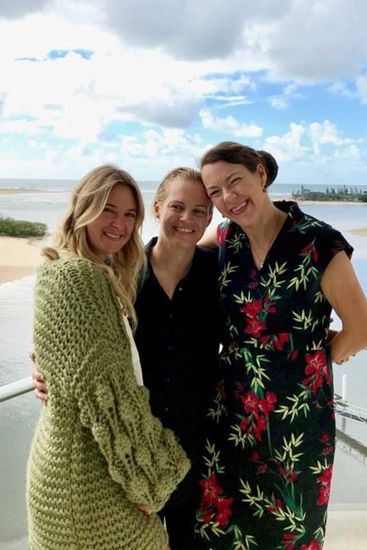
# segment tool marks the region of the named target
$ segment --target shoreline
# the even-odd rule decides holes
[[[26,276],[33,275],[36,271],[43,259],[41,255],[41,247],[33,243],[40,241],[33,239],[16,237],[0,236],[0,284],[17,280]]]
[[[38,189],[16,188],[18,189],[10,188],[0,188],[0,195],[8,195],[29,194],[34,194],[45,193],[45,194],[49,193],[53,193],[56,191],[49,190],[45,191]]]
[[[18,237],[0,236],[0,284],[17,280],[23,277],[35,274],[37,268],[43,260],[41,253],[41,248],[47,243],[43,240],[42,245],[36,244],[41,242],[43,239],[22,238]],[[367,237],[367,225],[362,227],[346,230],[351,234],[363,237]]]

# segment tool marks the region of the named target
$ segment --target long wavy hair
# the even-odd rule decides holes
[[[94,169],[83,177],[72,193],[70,204],[64,218],[55,234],[52,246],[44,248],[42,253],[50,261],[55,260],[66,254],[70,254],[89,259],[98,265],[107,275],[117,296],[121,303],[125,312],[136,325],[136,317],[133,305],[136,295],[138,277],[145,261],[144,247],[141,237],[141,228],[144,217],[144,206],[142,196],[138,185],[129,173],[112,165],[104,165]],[[93,252],[88,241],[86,227],[101,214],[107,202],[110,192],[115,185],[121,185],[130,189],[135,198],[137,206],[137,215],[133,232],[128,242],[116,253],[112,255],[111,261],[106,263]]]

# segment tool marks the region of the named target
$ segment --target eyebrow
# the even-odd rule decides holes
[[[179,200],[173,199],[172,200],[168,202],[171,203],[177,203],[181,205],[184,205],[184,202]],[[194,205],[196,207],[208,208],[207,207],[207,205],[202,204],[199,203]]]
[[[239,172],[235,171],[231,173],[225,178],[225,182],[227,182],[228,183],[231,178],[240,174]],[[207,190],[209,190],[215,187],[219,187],[221,185],[218,183],[214,183],[214,184],[208,187]]]
[[[108,206],[113,208],[115,209],[118,207],[115,204],[107,202],[105,206]],[[132,209],[128,209],[128,211],[132,211],[136,212],[139,210],[136,208],[130,208]]]

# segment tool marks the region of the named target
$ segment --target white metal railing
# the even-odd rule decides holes
[[[34,386],[33,387],[32,377],[27,377],[29,378],[22,379],[5,385],[0,387],[0,402],[13,398],[28,392],[32,391]]]

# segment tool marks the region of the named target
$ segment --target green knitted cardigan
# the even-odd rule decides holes
[[[144,505],[155,512],[161,509],[172,492],[188,471],[190,463],[171,430],[165,429],[150,411],[148,389],[137,385],[131,361],[130,342],[124,326],[121,309],[105,273],[92,262],[82,258],[75,257],[45,262],[39,270],[35,294],[34,347],[40,371],[46,376],[49,389],[49,404],[43,408],[33,439],[27,474],[27,497],[30,549],[35,550],[146,550],[162,550],[168,539],[158,514],[147,516],[138,510],[137,504]]]

